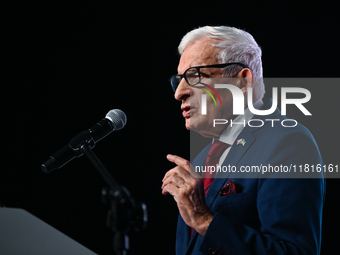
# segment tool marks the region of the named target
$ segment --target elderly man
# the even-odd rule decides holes
[[[171,194],[176,201],[179,211],[176,241],[176,254],[320,254],[322,209],[325,195],[325,184],[322,175],[310,179],[295,178],[285,179],[259,175],[255,178],[242,178],[232,172],[220,179],[217,173],[216,178],[203,170],[202,178],[193,171],[198,166],[202,167],[215,165],[217,167],[253,165],[311,165],[322,164],[322,160],[314,138],[305,127],[299,124],[289,128],[269,122],[265,119],[285,120],[278,109],[265,116],[255,116],[265,124],[259,126],[239,125],[227,125],[231,122],[238,123],[246,123],[255,117],[245,101],[243,114],[238,116],[233,113],[233,98],[229,89],[214,88],[214,84],[223,84],[223,80],[235,85],[243,94],[246,99],[250,92],[254,109],[269,109],[272,105],[271,99],[262,100],[265,91],[262,78],[261,50],[250,33],[231,27],[212,27],[206,26],[192,31],[184,36],[179,46],[180,60],[177,74],[170,79],[177,100],[181,101],[186,128],[203,136],[212,138],[212,143],[202,150],[192,162],[175,155],[167,155],[168,160],[178,165],[165,174],[162,187],[162,195]],[[216,119],[228,120],[225,125],[214,125]],[[218,97],[216,101],[213,94]]]

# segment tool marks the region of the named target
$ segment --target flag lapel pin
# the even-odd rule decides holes
[[[242,144],[242,146],[245,146],[246,142],[246,140],[242,138],[238,140],[237,141],[237,145]]]

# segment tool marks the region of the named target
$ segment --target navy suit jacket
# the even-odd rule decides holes
[[[201,236],[195,231],[190,236],[190,229],[179,215],[177,228],[176,243],[176,255],[193,254],[236,254],[240,255],[253,254],[304,254],[308,255],[320,254],[322,215],[323,206],[325,195],[325,181],[322,174],[317,173],[319,178],[286,178],[265,178],[259,174],[257,178],[235,178],[233,172],[226,178],[215,178],[206,197],[206,204],[215,215],[205,235]],[[250,166],[264,164],[288,166],[292,164],[297,166],[307,164],[312,165],[323,164],[320,153],[314,139],[308,130],[299,124],[295,127],[283,127],[277,120],[272,128],[272,122],[265,121],[265,119],[278,119],[283,120],[287,118],[281,115],[277,108],[274,113],[269,116],[254,116],[253,119],[262,119],[265,124],[261,127],[245,127],[236,140],[222,166]],[[219,197],[221,188],[226,184],[228,180],[235,180],[237,193]],[[193,166],[203,166],[206,155],[211,145],[206,146],[192,162]],[[236,145],[236,141],[242,138],[246,140],[246,145]],[[264,104],[263,109],[268,109],[272,103],[269,98]]]

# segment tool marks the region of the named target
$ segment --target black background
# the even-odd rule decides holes
[[[172,91],[168,83],[169,76],[177,72],[178,58],[177,47],[182,35],[194,28],[205,25],[229,25],[244,29],[252,34],[263,50],[264,77],[339,77],[339,35],[337,7],[329,1],[311,2],[283,1],[263,4],[256,2],[178,2],[149,2],[96,0],[92,1],[12,2],[3,8],[4,16],[2,35],[4,59],[1,108],[3,145],[0,178],[0,203],[8,207],[23,208],[87,247],[99,254],[112,254],[112,232],[105,227],[106,210],[101,201],[101,188],[107,186],[101,177],[85,157],[73,161],[64,167],[48,175],[41,172],[40,166],[49,156],[62,147],[76,134],[89,128],[103,117],[111,109],[122,109],[129,119],[125,128],[112,134],[96,145],[94,151],[118,182],[125,185],[135,198],[148,204],[149,224],[147,231],[131,234],[131,254],[174,254],[177,207],[172,197],[161,195],[161,181],[166,171],[174,166],[165,159],[169,152],[189,159],[189,132],[185,129],[179,103],[174,100]],[[339,85],[335,84],[331,91],[323,89],[321,83],[319,93],[313,94],[310,104],[314,112],[325,118],[302,121],[313,133],[326,163],[338,164],[338,99]],[[339,236],[335,230],[340,228],[338,203],[339,179],[327,180],[327,196],[324,210],[322,255],[334,252]],[[291,117],[299,120],[293,111]]]

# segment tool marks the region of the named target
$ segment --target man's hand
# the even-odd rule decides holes
[[[213,213],[206,206],[202,180],[197,173],[197,178],[191,178],[190,173],[191,165],[189,161],[177,156],[168,154],[167,157],[168,160],[176,164],[177,166],[167,172],[163,178],[162,193],[164,195],[170,193],[174,198],[177,203],[178,208],[181,215],[186,224],[197,231],[203,237],[213,217]]]

